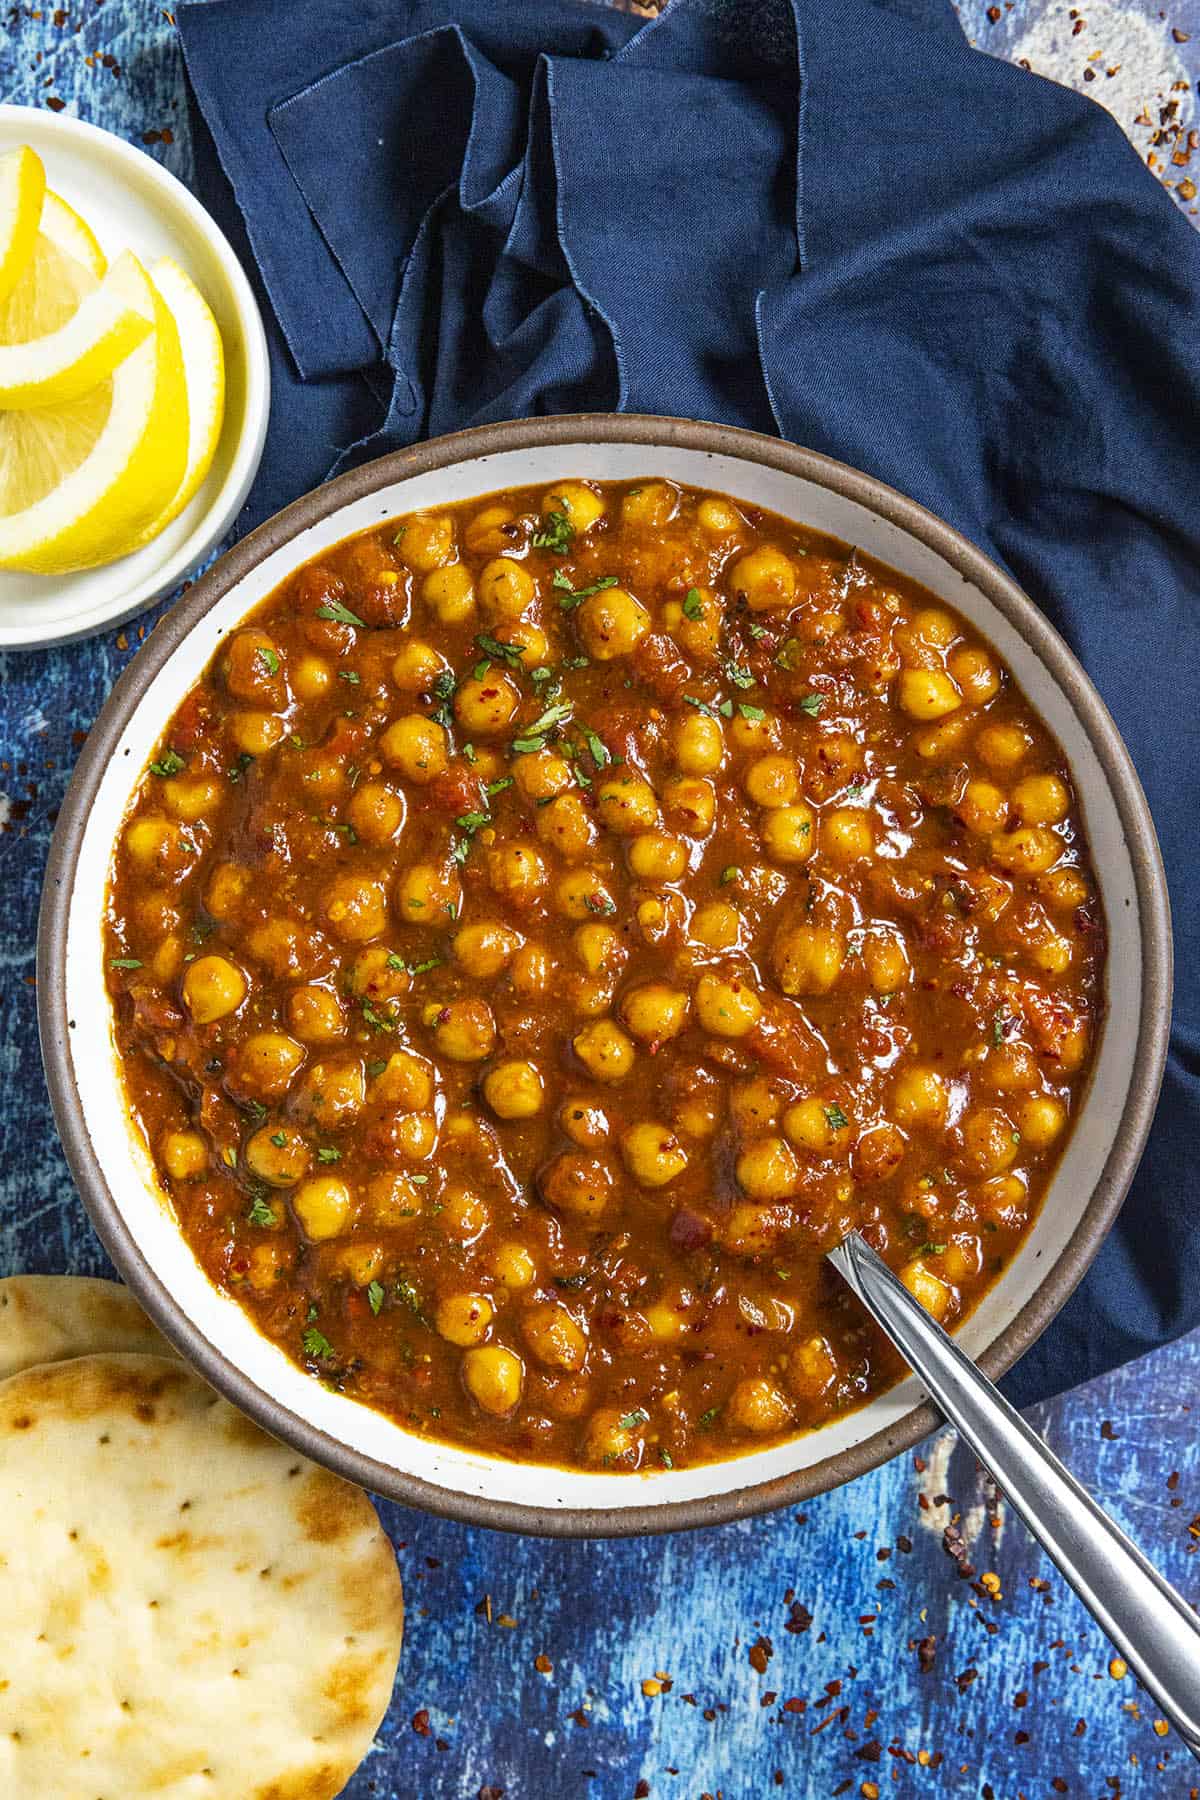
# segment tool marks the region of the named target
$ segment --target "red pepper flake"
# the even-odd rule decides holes
[[[954,1678],[956,1686],[960,1694],[965,1693],[967,1689],[978,1677],[978,1671],[973,1667],[969,1667]]]
[[[956,1524],[952,1523],[944,1529],[942,1541],[945,1553],[955,1562],[959,1579],[970,1579],[975,1573],[975,1569],[968,1556],[965,1543],[960,1530]]]
[[[1014,1733],[1014,1744],[1019,1746],[1030,1742],[1030,1734],[1022,1730]]]
[[[1176,191],[1180,198],[1189,202],[1195,199],[1197,195],[1197,186],[1193,178],[1187,177],[1178,183]]]
[[[1013,1706],[1018,1709],[1023,1708],[1028,1704],[1028,1694],[1027,1690],[1021,1690],[1014,1695],[1013,1700]]]
[[[66,104],[64,100],[56,96],[51,96],[46,99],[46,104],[49,109],[57,113],[63,111]]]
[[[581,1706],[568,1716],[577,1727],[584,1728],[590,1726],[590,1720],[587,1714]]]
[[[543,1653],[539,1653],[534,1660],[534,1665],[537,1671],[545,1675],[552,1674],[554,1666],[551,1660]]]
[[[930,1673],[935,1668],[937,1639],[935,1635],[930,1635],[923,1638],[916,1643],[918,1666],[921,1673]]]
[[[1190,42],[1191,34],[1183,31],[1177,27],[1172,27],[1172,36],[1175,43],[1180,44]]]
[[[988,8],[986,16],[991,23],[999,22],[1002,16],[1001,7],[993,5]]]
[[[1111,1420],[1106,1419],[1102,1421],[1100,1428],[1100,1435],[1103,1440],[1108,1441],[1118,1441],[1118,1435],[1114,1430]]]
[[[637,1783],[634,1792],[634,1800],[647,1800],[651,1793],[651,1789],[648,1781],[644,1778],[640,1778]]]
[[[808,1703],[806,1699],[794,1697],[784,1701],[783,1712],[791,1714],[803,1714],[807,1709]]]
[[[760,1674],[765,1674],[770,1660],[773,1654],[773,1644],[768,1637],[760,1635],[753,1645],[749,1649],[748,1655],[751,1666]]]
[[[854,1751],[854,1759],[871,1763],[877,1763],[881,1761],[884,1748],[878,1739],[871,1739]]]
[[[1061,1776],[1056,1776],[1051,1781],[1051,1786],[1056,1793],[1064,1794],[1069,1791],[1067,1782]]]
[[[430,1717],[427,1709],[420,1709],[412,1716],[411,1725],[413,1732],[421,1737],[426,1738],[431,1735]]]
[[[479,1789],[477,1800],[504,1800],[505,1791],[502,1787],[494,1785],[485,1785]]]
[[[801,1601],[795,1600],[790,1603],[790,1612],[789,1617],[785,1624],[785,1630],[792,1634],[799,1634],[806,1633],[810,1628],[813,1621],[813,1615]]]

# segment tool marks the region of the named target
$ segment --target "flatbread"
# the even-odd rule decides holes
[[[42,1365],[0,1383],[0,1794],[11,1800],[326,1800],[338,1794],[368,1749],[389,1702],[399,1654],[403,1609],[396,1559],[366,1495],[266,1436],[177,1361],[142,1355],[101,1355]]]
[[[16,1275],[0,1279],[0,1380],[39,1364],[99,1352],[145,1352],[162,1356],[174,1356],[172,1348],[151,1323],[128,1289],[113,1281],[64,1275]]]

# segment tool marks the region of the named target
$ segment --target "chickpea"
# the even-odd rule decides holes
[[[431,1157],[438,1144],[438,1120],[432,1112],[412,1112],[401,1115],[395,1120],[393,1128],[393,1139],[397,1155],[411,1162],[422,1162]]]
[[[537,1276],[536,1263],[525,1245],[514,1240],[502,1243],[495,1248],[490,1259],[490,1266],[493,1277],[508,1293],[518,1292],[532,1286]]]
[[[961,1127],[964,1160],[975,1173],[984,1176],[998,1175],[1007,1170],[1016,1158],[1020,1137],[1008,1116],[998,1108],[976,1108],[966,1115]]]
[[[735,1427],[757,1434],[775,1433],[785,1430],[792,1421],[792,1407],[790,1401],[774,1383],[764,1377],[748,1377],[739,1382],[734,1389],[726,1409],[726,1417]]]
[[[291,684],[298,698],[309,703],[321,698],[331,689],[334,678],[334,672],[327,660],[307,653],[299,659],[290,672]]]
[[[243,899],[252,886],[253,875],[251,870],[241,865],[225,862],[214,866],[204,893],[204,907],[215,919],[224,920],[236,914]]]
[[[484,1060],[491,1055],[495,1045],[495,1023],[490,1009],[484,1001],[477,999],[455,1000],[444,1007],[434,1007],[433,1027],[435,1044],[441,1054],[456,1062],[474,1062]]]
[[[441,1210],[437,1216],[440,1227],[449,1236],[466,1245],[473,1243],[488,1230],[491,1220],[490,1210],[485,1200],[471,1189],[456,1183],[443,1191],[440,1202]]]
[[[825,815],[821,825],[821,847],[825,854],[839,862],[847,863],[872,857],[875,848],[874,835],[870,815],[862,810],[854,808],[837,808]]]
[[[753,1136],[775,1129],[779,1121],[780,1099],[768,1076],[759,1076],[743,1082],[733,1088],[729,1096],[730,1117],[736,1130],[742,1135]]]
[[[684,602],[672,599],[667,601],[662,610],[661,625],[672,635],[693,662],[714,661],[718,655],[724,614],[721,601],[709,587],[693,586],[688,590]]]
[[[572,785],[574,778],[572,769],[565,759],[548,750],[518,756],[512,766],[513,779],[518,790],[526,799],[536,802],[550,799],[563,792]]]
[[[454,700],[455,717],[462,729],[473,737],[492,737],[505,731],[515,717],[521,702],[520,692],[508,677],[493,670],[480,679],[469,677],[458,687]]]
[[[658,830],[650,830],[632,839],[627,849],[627,858],[631,873],[641,881],[659,883],[677,881],[685,874],[688,864],[687,846],[680,840]]]
[[[505,843],[488,850],[486,865],[488,881],[494,890],[518,906],[530,906],[535,902],[545,886],[547,869],[544,860],[536,848],[517,843]]]
[[[294,1186],[307,1173],[310,1163],[310,1152],[304,1137],[292,1127],[265,1125],[251,1137],[245,1147],[245,1161],[252,1174],[274,1187],[283,1188]]]
[[[953,1297],[951,1288],[931,1271],[921,1257],[910,1260],[900,1271],[900,1279],[918,1301],[934,1317],[941,1320],[948,1311]]]
[[[562,1102],[558,1114],[559,1125],[572,1142],[584,1148],[598,1148],[607,1143],[611,1135],[611,1129],[607,1116],[599,1106],[584,1097],[572,1096]]]
[[[509,625],[506,630],[506,636],[509,643],[520,651],[523,668],[532,669],[544,663],[549,653],[549,640],[539,626],[528,621],[520,620]]]
[[[531,1351],[545,1366],[575,1373],[584,1367],[587,1351],[586,1337],[578,1324],[562,1303],[546,1302],[531,1307],[522,1318],[522,1330]]]
[[[1008,818],[1009,802],[1003,791],[990,782],[976,779],[968,782],[961,800],[955,810],[958,818],[970,832],[976,835],[990,836],[1004,829]]]
[[[165,1134],[159,1145],[159,1156],[168,1176],[175,1180],[184,1181],[198,1179],[208,1167],[208,1148],[204,1137],[196,1131],[175,1130]]]
[[[501,1418],[511,1413],[520,1401],[524,1378],[524,1366],[519,1356],[509,1349],[496,1345],[467,1349],[462,1361],[463,1383],[472,1398],[485,1412]]]
[[[417,515],[408,519],[397,531],[395,541],[399,557],[408,569],[416,573],[425,573],[451,563],[456,559],[454,521],[450,516]]]
[[[613,1198],[614,1176],[609,1164],[602,1159],[572,1151],[561,1153],[548,1164],[539,1176],[539,1189],[546,1204],[572,1216],[587,1220],[596,1219],[607,1210]]]
[[[815,846],[814,813],[805,803],[782,807],[767,813],[761,823],[760,831],[764,849],[774,862],[786,865],[794,865],[806,862],[811,858]]]
[[[982,1249],[979,1237],[972,1235],[961,1235],[950,1240],[939,1255],[939,1275],[951,1285],[959,1285],[977,1276],[982,1265]]]
[[[463,564],[451,564],[427,573],[422,586],[422,597],[443,625],[459,624],[470,618],[475,609],[475,595],[474,584],[469,570]]]
[[[616,1407],[601,1407],[594,1412],[588,1422],[582,1445],[582,1453],[588,1462],[608,1467],[620,1462],[632,1467],[640,1459],[641,1443],[635,1428],[621,1421],[634,1415],[624,1414]]]
[[[555,798],[539,808],[535,816],[535,825],[540,838],[567,860],[572,861],[582,858],[593,848],[597,834],[590,815],[579,795],[567,792]]]
[[[983,727],[975,742],[980,755],[989,768],[1000,771],[1010,769],[1023,760],[1033,745],[1032,737],[1023,726],[1013,723],[993,723]]]
[[[697,506],[696,517],[699,525],[706,535],[719,539],[736,535],[744,528],[745,522],[734,506],[723,499],[706,496]]]
[[[513,509],[500,502],[493,502],[479,510],[467,524],[464,534],[464,543],[468,553],[474,556],[496,555],[512,545],[520,536],[520,528],[516,523]]]
[[[313,1063],[306,1071],[294,1103],[297,1112],[319,1128],[328,1131],[335,1131],[345,1126],[359,1114],[365,1102],[365,1079],[361,1062],[355,1058],[351,1060]]]
[[[735,908],[724,902],[709,902],[697,910],[692,919],[692,936],[694,941],[712,950],[721,950],[734,948],[739,944],[741,936],[741,918]]]
[[[177,819],[184,823],[195,823],[217,811],[225,796],[215,780],[203,776],[190,779],[179,777],[165,781],[162,786],[163,801],[167,809]]]
[[[481,572],[477,584],[477,593],[480,606],[486,618],[493,623],[513,622],[521,618],[532,604],[536,596],[535,579],[521,563],[503,556],[490,561]]]
[[[1031,959],[1040,970],[1053,975],[1063,975],[1070,966],[1073,955],[1072,943],[1067,938],[1055,937],[1036,947],[1031,953]]]
[[[764,711],[762,718],[749,717],[737,712],[729,723],[727,735],[735,750],[748,753],[762,754],[779,749],[782,741],[780,725],[776,716]]]
[[[800,791],[799,774],[794,760],[786,755],[769,754],[758,758],[748,766],[743,776],[743,785],[749,799],[758,806],[771,809],[790,806],[798,797]]]
[[[850,1145],[850,1123],[840,1107],[823,1103],[819,1098],[811,1097],[802,1100],[787,1109],[783,1118],[783,1130],[789,1141],[795,1146],[823,1156],[829,1156],[845,1151]]]
[[[206,955],[188,965],[183,976],[182,992],[184,1002],[194,1022],[199,1025],[209,1024],[236,1011],[245,998],[248,985],[246,976],[234,963],[219,955]]]
[[[635,1180],[645,1187],[655,1188],[667,1185],[678,1177],[687,1166],[688,1157],[678,1139],[667,1126],[654,1122],[643,1122],[630,1127],[621,1137],[621,1152],[626,1167]]]
[[[1029,826],[1044,826],[1060,823],[1069,814],[1070,796],[1065,783],[1054,773],[1027,776],[1016,784],[1012,796],[1013,804],[1023,824]]]
[[[959,713],[950,715],[913,733],[911,741],[922,759],[933,761],[946,760],[965,742],[971,727],[970,716]]]
[[[388,1058],[384,1068],[372,1081],[371,1098],[373,1103],[405,1111],[417,1112],[426,1111],[432,1106],[435,1092],[435,1080],[433,1068],[427,1060],[407,1050],[398,1050]]]
[[[264,756],[282,740],[286,729],[284,720],[275,714],[263,711],[239,711],[228,716],[227,724],[235,747],[239,752],[252,757]]]
[[[953,617],[941,608],[923,608],[913,615],[910,625],[910,630],[913,636],[936,648],[946,649],[960,636],[960,629]]]
[[[165,984],[174,980],[183,965],[184,952],[182,940],[175,934],[166,936],[155,950],[149,966],[155,978]]]
[[[124,845],[130,859],[141,872],[157,878],[168,878],[178,863],[182,835],[178,825],[161,817],[142,815],[132,821],[126,828],[124,834]]]
[[[448,919],[459,918],[462,908],[462,888],[456,869],[429,863],[417,863],[402,871],[394,888],[393,903],[400,918],[410,923],[440,926]]]
[[[845,943],[841,933],[828,926],[801,924],[783,932],[777,937],[773,950],[773,964],[782,992],[791,997],[814,995],[829,992],[840,976],[845,954]]]
[[[993,1088],[1002,1093],[1028,1091],[1039,1085],[1040,1073],[1037,1058],[1029,1045],[1018,1039],[1002,1041],[990,1049],[983,1065],[983,1074]]]
[[[304,927],[287,918],[271,917],[257,924],[246,933],[245,945],[251,956],[279,978],[300,976],[311,972],[316,959],[313,934]]]
[[[618,833],[632,834],[647,830],[656,825],[658,818],[658,804],[652,788],[644,781],[632,775],[626,775],[607,780],[597,790],[598,809],[605,824]]]
[[[538,944],[526,944],[516,952],[511,964],[511,981],[515,993],[527,998],[542,994],[547,990],[553,969],[551,961],[544,949]]]
[[[938,670],[910,668],[902,671],[899,678],[899,702],[903,710],[916,721],[929,721],[938,719],[958,709],[962,703],[962,696],[948,675]]]
[[[353,1206],[351,1193],[345,1182],[330,1173],[307,1177],[296,1189],[292,1199],[293,1210],[309,1240],[320,1241],[339,1236],[350,1226]]]
[[[666,525],[675,514],[679,499],[678,489],[672,484],[665,481],[648,481],[626,491],[622,499],[622,521],[625,525],[653,530]]]
[[[864,962],[871,985],[877,993],[893,993],[907,985],[911,973],[904,944],[898,937],[873,931],[863,944]]]
[[[544,1105],[544,1089],[541,1077],[536,1067],[527,1061],[510,1061],[497,1065],[483,1080],[483,1093],[488,1104],[499,1118],[506,1120],[518,1120],[535,1116]]]
[[[837,1361],[831,1346],[825,1336],[817,1335],[797,1345],[793,1350],[788,1362],[788,1384],[797,1397],[811,1401],[823,1397],[836,1379]]]
[[[791,1228],[794,1222],[791,1209],[784,1205],[740,1202],[733,1205],[718,1229],[719,1242],[731,1253],[746,1257],[766,1255],[772,1251]]]
[[[403,794],[379,782],[368,781],[353,792],[347,808],[348,821],[359,839],[372,846],[383,846],[394,841],[405,821],[406,805]]]
[[[632,989],[625,994],[621,1004],[621,1016],[633,1037],[644,1043],[663,1043],[679,1035],[686,1027],[690,1004],[688,993],[664,983],[648,983]]]
[[[744,1036],[754,1028],[762,1015],[762,1005],[756,993],[736,976],[721,977],[713,974],[705,974],[700,977],[695,990],[695,1003],[700,1024],[704,1030],[720,1037],[736,1038]]]
[[[325,891],[323,898],[323,910],[326,923],[341,941],[349,943],[362,943],[378,937],[386,930],[388,922],[387,895],[382,882],[364,875],[348,875],[334,880]]]
[[[402,691],[423,691],[429,689],[437,677],[449,667],[442,654],[431,645],[415,639],[407,642],[397,654],[391,666],[391,675],[394,685]]]
[[[667,782],[663,791],[663,805],[681,829],[693,837],[703,837],[712,830],[716,813],[716,800],[715,789],[710,781],[696,778],[678,777]]]
[[[624,955],[617,935],[610,927],[598,923],[580,925],[573,934],[573,946],[580,961],[588,973],[595,974],[620,962]]]
[[[398,719],[385,730],[379,741],[379,753],[388,766],[397,768],[407,780],[420,784],[428,784],[444,773],[448,766],[447,737],[442,726],[418,714],[411,714]]]
[[[615,1082],[623,1079],[633,1066],[635,1055],[634,1045],[621,1029],[610,1019],[604,1018],[584,1027],[573,1039],[573,1049],[582,1064],[597,1081]]]
[[[421,1214],[423,1207],[423,1188],[413,1183],[411,1176],[403,1171],[390,1169],[371,1178],[367,1185],[364,1196],[364,1215],[367,1223],[376,1230],[402,1229]]]
[[[659,1343],[675,1343],[691,1329],[691,1321],[687,1308],[661,1301],[646,1307],[645,1317],[651,1336]]]
[[[1035,1151],[1044,1149],[1058,1137],[1065,1126],[1067,1117],[1066,1110],[1060,1101],[1051,1095],[1036,1095],[1025,1100],[1018,1116],[1022,1141]]]
[[[796,572],[793,564],[781,550],[772,546],[762,546],[739,558],[729,573],[729,586],[736,595],[743,595],[752,612],[785,608],[793,606],[796,595]]]
[[[736,1175],[739,1184],[750,1199],[757,1201],[775,1201],[785,1199],[796,1191],[800,1175],[799,1165],[788,1143],[780,1136],[764,1136],[749,1143],[737,1158]]]
[[[995,836],[991,844],[991,857],[994,862],[1011,874],[1030,876],[1043,873],[1056,861],[1062,849],[1062,844],[1051,830],[1034,826]]]
[[[606,662],[630,655],[651,629],[651,618],[645,607],[630,593],[618,586],[601,590],[585,599],[576,612],[576,624],[584,646],[593,661]]]
[[[1086,903],[1090,893],[1088,883],[1077,868],[1069,866],[1053,869],[1037,879],[1036,886],[1039,897],[1047,904],[1057,910],[1073,911]]]
[[[949,1093],[943,1077],[935,1070],[926,1066],[913,1066],[899,1072],[893,1089],[892,1110],[899,1126],[939,1130],[944,1127],[949,1109]]]
[[[606,506],[603,497],[590,485],[577,481],[568,481],[551,490],[543,497],[541,509],[543,518],[551,522],[555,514],[563,515],[574,534],[582,535],[605,514]]]
[[[950,674],[968,702],[975,706],[982,706],[994,697],[1001,685],[1000,674],[987,652],[978,647],[967,646],[957,650],[950,656],[948,665]]]
[[[278,707],[284,701],[284,683],[280,674],[282,659],[278,647],[267,633],[254,628],[239,630],[230,641],[224,660],[225,681],[229,692],[238,700]]]
[[[272,1031],[261,1031],[250,1034],[237,1051],[236,1076],[240,1090],[265,1098],[277,1097],[286,1092],[304,1059],[303,1047],[284,1033]]]
[[[490,1300],[484,1294],[456,1293],[443,1298],[438,1304],[435,1316],[435,1324],[440,1335],[449,1342],[464,1348],[480,1344],[487,1335],[494,1315],[494,1309]]]
[[[724,734],[719,720],[689,709],[688,715],[677,724],[674,734],[673,747],[675,761],[682,774],[692,776],[705,776],[713,774],[721,767],[725,753]]]
[[[906,1144],[903,1134],[892,1123],[884,1121],[863,1132],[854,1147],[852,1162],[853,1173],[860,1183],[883,1181],[894,1175],[904,1157]]]
[[[478,979],[491,979],[503,971],[521,945],[520,935],[498,922],[484,921],[477,924],[463,927],[453,937],[452,948],[454,956],[468,975]]]

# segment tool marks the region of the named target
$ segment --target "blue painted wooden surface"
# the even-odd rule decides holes
[[[683,1538],[588,1546],[524,1542],[385,1507],[405,1576],[410,1612],[399,1686],[379,1744],[347,1791],[352,1800],[470,1800],[558,1794],[606,1799],[853,1795],[1090,1796],[1197,1796],[1197,1769],[1156,1723],[1131,1679],[1110,1674],[1111,1648],[983,1484],[971,1458],[943,1433],[922,1448],[923,1473],[908,1456],[805,1510]],[[140,624],[55,653],[0,657],[0,1268],[103,1272],[106,1264],[72,1189],[54,1133],[36,1047],[33,962],[37,900],[49,832],[82,736],[153,615]],[[1193,1338],[1035,1411],[1036,1425],[1191,1598],[1200,1598],[1200,1453],[1190,1401],[1200,1369],[1200,1338]],[[966,0],[963,21],[981,46],[1031,63],[1106,102],[1190,214],[1197,206],[1184,184],[1200,167],[1171,161],[1196,123],[1200,0],[1181,0],[1166,14],[1151,0],[1001,5],[996,21],[981,0]],[[167,12],[143,0],[81,0],[59,12],[11,6],[0,13],[0,98],[44,106],[50,99],[141,144],[186,180],[190,165],[181,63]],[[960,1576],[941,1539],[955,1521],[976,1575]]]

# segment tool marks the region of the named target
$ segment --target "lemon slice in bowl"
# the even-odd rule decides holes
[[[175,259],[165,255],[153,264],[150,277],[174,319],[183,353],[188,405],[188,452],[183,478],[167,506],[142,535],[141,542],[147,542],[173,520],[194,495],[209,471],[221,432],[225,403],[225,371],[223,346],[217,323],[203,295]]]
[[[0,425],[0,511],[0,568],[52,575],[91,567],[130,552],[156,523],[179,489],[189,457],[188,399],[179,334],[173,316],[135,258],[130,281],[144,283],[142,303],[154,317],[154,332],[118,365],[111,376],[105,414],[97,429],[97,410],[104,402],[103,387],[62,407],[5,414]],[[24,431],[12,434],[13,420],[24,420]],[[58,478],[46,488],[48,473]]]
[[[64,325],[43,335],[13,344],[0,344],[0,409],[45,407],[76,399],[98,386],[154,329],[152,298],[147,292],[145,275],[135,257],[127,252],[119,257],[98,287],[84,299]]]
[[[0,301],[8,296],[33,254],[37,240],[45,190],[45,172],[39,157],[26,145],[0,155]]]

